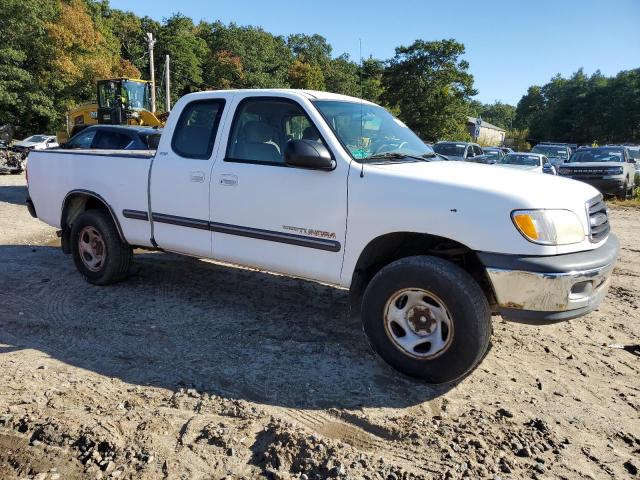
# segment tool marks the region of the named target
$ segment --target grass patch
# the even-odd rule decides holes
[[[640,209],[640,186],[635,186],[634,193],[631,199],[625,200],[621,200],[615,197],[608,199],[607,203],[612,205],[626,207],[631,207]],[[638,174],[636,174],[636,185],[638,185]]]

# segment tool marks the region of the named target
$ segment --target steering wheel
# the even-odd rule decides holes
[[[384,144],[379,147],[374,153],[374,155],[380,154],[396,150],[401,150],[406,146],[408,142],[407,141],[403,141],[396,147],[392,145],[388,144]]]

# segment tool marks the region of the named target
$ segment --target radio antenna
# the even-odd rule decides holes
[[[360,73],[359,77],[360,85],[360,104],[361,108],[360,127],[360,154],[364,157],[364,148],[363,125],[363,70],[362,47],[362,40],[360,37],[359,42],[359,53]],[[362,157],[361,160],[361,167],[360,178],[364,177],[364,162]]]

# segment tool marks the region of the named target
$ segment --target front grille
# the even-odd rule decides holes
[[[602,176],[610,174],[609,168],[598,168],[594,167],[586,168],[575,167],[571,168],[565,167],[561,167],[561,174],[566,175],[578,176],[583,177],[589,177]]]
[[[608,216],[608,210],[603,200],[602,194],[589,201],[587,205],[589,220],[589,237],[591,242],[596,243],[606,238],[610,230],[610,226]]]

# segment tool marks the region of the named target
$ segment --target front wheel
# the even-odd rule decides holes
[[[362,315],[364,330],[374,351],[388,364],[404,374],[436,384],[458,380],[473,370],[480,362],[488,350],[491,332],[490,309],[484,293],[474,279],[465,271],[456,265],[440,258],[428,256],[417,256],[401,259],[386,266],[377,273],[368,285],[363,298]]]
[[[72,252],[75,265],[78,270],[88,282],[97,285],[108,285],[124,279],[127,275],[130,267],[132,256],[132,248],[121,240],[113,220],[105,210],[89,210],[82,213],[73,224],[71,231]]]

